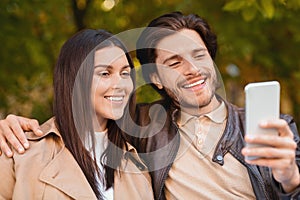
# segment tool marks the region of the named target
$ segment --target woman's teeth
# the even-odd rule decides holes
[[[111,101],[122,101],[124,97],[107,97],[105,98]]]

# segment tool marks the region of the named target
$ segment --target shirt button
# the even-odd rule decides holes
[[[198,139],[198,143],[200,146],[203,142],[203,139],[201,138]]]
[[[219,161],[222,161],[223,160],[223,156],[219,155],[215,158]]]

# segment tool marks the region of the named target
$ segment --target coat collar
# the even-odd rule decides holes
[[[46,166],[41,172],[39,177],[40,181],[44,182],[54,187],[63,192],[69,196],[75,199],[87,199],[85,200],[93,199],[97,199],[85,176],[80,167],[70,152],[65,146],[63,142],[62,138],[58,130],[55,125],[55,118],[53,117],[40,126],[44,134],[40,136],[36,136],[33,132],[26,133],[28,140],[39,140],[49,135],[53,134],[59,138],[60,138],[60,142],[53,142],[52,150],[52,157],[49,162]]]
[[[52,117],[40,126],[41,130],[44,134],[40,136],[36,136],[33,132],[26,132],[26,136],[28,140],[38,140],[45,137],[50,134],[54,134],[53,133],[61,139],[62,139],[60,134],[55,124],[55,117]]]

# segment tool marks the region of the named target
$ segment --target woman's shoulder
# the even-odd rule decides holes
[[[38,136],[33,133],[35,132],[30,131],[25,133],[28,140],[31,141],[38,141],[47,137],[50,135],[54,135],[60,138],[61,138],[61,136],[55,124],[55,119],[56,118],[52,117],[41,125],[40,128],[43,133],[43,134]]]
[[[148,170],[146,165],[142,158],[140,156],[135,147],[130,144],[127,141],[127,146],[128,150],[124,150],[123,155],[124,155],[122,160],[121,163],[120,170],[126,171],[130,173],[139,173],[143,171],[147,171]]]
[[[15,162],[23,162],[26,160],[30,160],[30,159],[43,161],[47,162],[51,160],[56,152],[60,152],[58,151],[64,146],[60,135],[55,125],[55,121],[53,117],[40,126],[41,129],[44,134],[39,136],[36,135],[32,132],[27,132],[25,133],[28,140],[30,146],[28,150],[26,150],[24,154],[19,154],[15,152],[13,157],[15,160]]]
[[[51,128],[53,120],[49,120],[41,126],[42,131],[47,131],[43,136],[37,136],[30,132],[26,133],[29,143],[30,147],[23,154],[19,154],[15,149],[12,158],[8,158],[4,155],[0,156],[0,166],[5,163],[7,172],[14,168],[15,168],[15,172],[20,172],[22,171],[26,173],[19,173],[19,179],[24,178],[25,181],[29,174],[40,174],[38,173],[53,160],[55,156],[63,147],[60,142],[57,135],[51,131],[53,127]]]
[[[115,199],[145,199],[150,200],[154,199],[153,192],[152,194],[151,178],[147,167],[144,162],[139,155],[135,148],[131,145],[127,143],[128,149],[127,151],[124,151],[124,159],[122,159],[120,169],[115,172],[114,187],[114,195]]]

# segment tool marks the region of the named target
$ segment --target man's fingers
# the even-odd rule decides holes
[[[1,120],[0,123],[0,136],[6,139],[2,140],[3,146],[2,151],[7,150],[8,145],[7,144],[8,141],[19,153],[23,153],[25,149],[29,149],[29,143],[25,135],[24,131],[32,131],[38,136],[42,135],[42,131],[40,129],[39,124],[37,120],[20,117],[11,114],[7,116],[5,120]]]
[[[34,119],[30,119],[18,116],[17,118],[18,124],[20,124],[22,130],[27,131],[33,131],[37,136],[41,136],[43,133],[40,128],[39,123],[38,121]]]
[[[0,139],[0,145],[1,151],[0,149],[0,154],[1,156],[2,152],[8,157],[12,157],[13,155],[12,151],[11,150],[8,146],[4,138],[1,136]]]
[[[276,158],[262,158],[260,159],[250,160],[246,160],[246,162],[252,165],[256,165],[269,167],[273,169],[280,170],[284,168],[285,167],[287,167],[290,162],[289,161],[289,160],[282,159]]]
[[[11,117],[8,116],[7,119],[9,123],[11,126],[11,128],[18,139],[23,145],[26,149],[29,148],[29,144],[24,133],[24,131],[33,131],[35,135],[40,136],[44,133],[40,130],[39,122],[38,121],[34,119],[30,119],[18,116],[11,115]]]
[[[11,131],[10,133],[8,129],[5,134],[7,139],[13,146],[13,144],[9,137],[12,137],[10,138],[14,139],[13,136],[6,135],[9,134],[14,134],[14,136],[18,139],[25,149],[28,149],[29,148],[29,144],[27,140],[24,132],[19,124],[20,123],[13,123],[10,128],[11,130]],[[14,147],[16,148],[15,145]]]
[[[269,147],[257,147],[255,148],[245,148],[242,150],[242,154],[246,156],[257,156],[266,159],[290,159],[288,158],[294,159],[295,155],[295,151],[291,149],[281,149]]]
[[[39,136],[43,135],[43,133],[40,128],[39,122],[37,120],[33,119],[27,119],[27,128],[31,131],[33,131],[35,135]]]
[[[296,149],[297,145],[292,138],[288,137],[283,137],[272,135],[246,135],[245,137],[245,141],[248,143],[259,144],[276,147],[280,148],[295,149]]]
[[[285,120],[281,119],[278,119],[274,120],[270,120],[262,121],[260,124],[261,127],[264,128],[274,128],[278,130],[280,136],[287,136],[293,138],[293,134],[289,127],[287,122]]]
[[[13,147],[14,148],[21,153],[24,152],[24,149],[22,145],[15,135],[14,134],[8,125],[8,122],[5,120],[0,120],[0,131],[1,147],[2,151],[6,154],[10,154],[11,149],[8,147],[7,140]]]
[[[23,127],[21,127],[21,122],[19,121],[17,116],[11,114],[6,117],[6,121],[3,121],[1,125],[1,126],[3,133],[3,134],[11,145],[17,150],[21,153],[23,150],[22,149],[23,147],[27,149],[29,146],[29,144],[26,138],[25,134],[23,130]],[[22,145],[22,148],[19,146]]]

